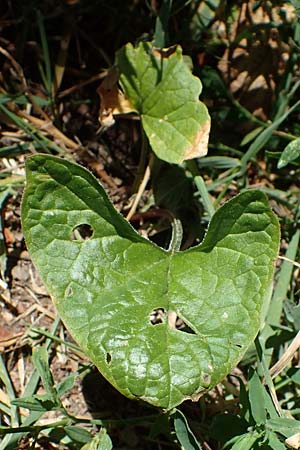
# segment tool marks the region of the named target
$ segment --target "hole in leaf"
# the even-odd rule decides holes
[[[94,231],[92,227],[88,224],[80,224],[76,226],[72,231],[71,239],[74,241],[78,241],[87,240],[91,238],[93,234]]]
[[[208,374],[204,374],[203,377],[203,381],[206,387],[207,386],[210,384],[211,380],[211,376]]]
[[[112,358],[110,353],[106,353],[106,363],[109,365],[111,362]]]
[[[164,308],[157,308],[153,310],[150,315],[150,321],[152,325],[156,325],[165,322],[165,318],[166,314]]]
[[[237,346],[235,347],[242,348],[242,345],[238,344],[234,344]]]
[[[150,321],[152,325],[156,325],[159,324],[164,323],[167,321],[170,328],[176,329],[176,330],[191,334],[195,334],[195,332],[185,323],[183,319],[178,316],[175,311],[170,311],[166,312],[164,308],[156,308],[151,312],[150,317]]]
[[[70,286],[66,289],[65,294],[68,298],[69,297],[73,295],[73,290],[71,286]]]
[[[171,311],[168,316],[168,321],[169,325],[171,328],[175,328],[176,330],[190,334],[195,334],[194,330],[193,330],[185,323],[183,319],[179,317],[176,313]]]

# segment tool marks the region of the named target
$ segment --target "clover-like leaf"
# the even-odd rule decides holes
[[[120,83],[127,97],[141,116],[143,127],[147,135],[153,150],[159,158],[172,163],[179,163],[187,159],[203,156],[207,153],[208,140],[210,127],[210,118],[206,106],[198,100],[202,89],[201,81],[193,75],[188,66],[183,60],[182,51],[179,46],[168,51],[155,49],[149,42],[141,42],[135,49],[130,43],[119,50],[116,56],[116,62],[120,72]]]
[[[101,185],[87,170],[75,164],[52,156],[36,155],[27,159],[27,183],[22,206],[23,230],[30,254],[64,322],[74,338],[103,374],[119,391],[131,398],[141,399],[169,410],[186,399],[197,399],[201,394],[215,385],[236,365],[258,332],[262,306],[271,286],[274,263],[278,252],[279,230],[277,218],[270,209],[264,194],[254,190],[245,192],[222,206],[214,215],[203,243],[186,251],[180,252],[163,250],[139,235],[113,207]]]

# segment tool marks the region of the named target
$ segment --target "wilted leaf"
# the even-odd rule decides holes
[[[205,391],[215,385],[236,365],[259,330],[261,307],[269,290],[279,243],[279,228],[277,219],[270,209],[263,193],[253,190],[243,193],[224,205],[214,215],[203,243],[184,252],[166,251],[140,236],[112,206],[104,190],[90,173],[78,165],[51,156],[35,155],[27,160],[27,186],[23,197],[22,216],[24,235],[33,260],[58,309],[59,313],[73,336],[107,379],[125,395],[169,409],[190,398],[196,400]],[[177,316],[186,328],[178,329],[173,324]]]
[[[130,43],[117,52],[117,65],[120,71],[120,82],[127,97],[141,116],[143,126],[153,150],[159,158],[172,163],[179,163],[187,159],[203,156],[207,153],[207,149],[210,126],[210,120],[206,106],[198,100],[202,87],[200,80],[192,75],[182,56],[182,51],[180,47],[173,48],[169,51],[160,51],[156,49],[148,42],[141,42],[136,49]]]
[[[285,443],[290,447],[297,450],[298,449],[300,448],[300,433],[297,433],[293,435],[285,440]]]
[[[129,113],[136,112],[130,102],[126,97],[125,99],[124,93],[119,89],[118,84],[118,74],[115,68],[112,68],[109,72],[100,85],[97,91],[100,97],[100,105],[99,120],[102,126],[106,128],[112,126],[115,122],[114,116]]]

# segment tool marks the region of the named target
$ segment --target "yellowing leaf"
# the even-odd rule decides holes
[[[102,126],[106,128],[112,126],[115,122],[114,116],[129,113],[136,112],[128,99],[126,99],[123,93],[118,86],[118,75],[116,70],[112,69],[104,79],[100,85],[97,91],[100,97],[100,105],[99,120]]]
[[[285,440],[285,442],[290,448],[298,450],[300,447],[300,433],[297,433],[293,435]]]
[[[171,163],[180,163],[185,160],[206,155],[210,128],[210,118],[206,106],[198,100],[202,87],[200,80],[193,75],[184,60],[179,46],[168,49],[160,50],[153,48],[149,42],[141,42],[135,49],[130,43],[117,52],[117,65],[120,71],[120,82],[127,97],[141,116],[143,126],[153,150],[159,158]]]

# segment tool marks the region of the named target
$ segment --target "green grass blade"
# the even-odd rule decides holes
[[[76,351],[77,352],[82,353],[84,356],[84,352],[76,345],[72,343],[61,339],[50,332],[49,331],[34,327],[33,326],[30,330],[30,332],[36,333],[36,334],[45,336],[49,338],[53,341],[63,344],[67,347],[68,347]]]
[[[26,142],[24,143],[17,143],[13,145],[7,146],[0,148],[0,157],[7,157],[11,158],[12,157],[30,152],[30,144]]]
[[[53,402],[58,402],[57,394],[54,386],[54,382],[52,374],[49,367],[48,355],[47,348],[43,346],[44,347],[37,347],[33,350],[32,359],[42,381],[44,387],[47,393],[50,397]]]
[[[28,124],[17,115],[12,112],[7,108],[0,102],[0,111],[14,122],[17,126],[19,128],[25,132],[32,140],[36,150],[44,152],[49,154],[53,150],[64,156],[68,155],[68,153],[58,146],[56,143],[49,139],[36,129],[32,126]]]
[[[280,273],[272,299],[268,316],[268,323],[270,324],[277,325],[279,322],[282,310],[282,305],[285,298],[286,298],[289,287],[292,274],[294,269],[293,264],[289,261],[284,260],[281,268]],[[299,246],[300,230],[297,230],[294,234],[289,244],[285,257],[293,261],[296,257],[297,251]]]
[[[232,450],[252,450],[254,447],[254,445],[260,437],[260,434],[255,431],[250,431],[250,432],[241,436],[239,440],[235,443],[231,449]]]
[[[52,74],[50,58],[48,42],[45,28],[43,18],[40,12],[41,11],[37,11],[37,22],[39,30],[41,41],[43,57],[45,65],[45,69],[46,87],[48,94],[51,99],[52,96]]]
[[[293,265],[291,262],[284,260],[281,267],[269,308],[267,316],[267,320],[261,334],[261,338],[264,346],[266,345],[266,341],[275,333],[272,327],[279,325],[282,311],[283,303],[287,295],[293,270]],[[300,234],[300,230],[297,230],[293,235],[286,253],[285,257],[291,260],[295,260],[299,244]],[[264,351],[267,366],[270,365],[273,348],[265,348]]]
[[[19,432],[21,433],[7,434],[0,443],[0,450],[14,450],[17,448],[18,442],[24,434],[24,432]],[[26,396],[32,396],[35,392],[38,386],[40,378],[38,371],[34,369],[25,388],[23,395]],[[22,426],[30,426],[33,424],[41,417],[42,413],[38,411],[32,411],[29,416],[25,418],[22,422]],[[51,328],[51,333],[55,334],[60,323],[60,318],[56,318]],[[50,338],[46,340],[45,346],[49,352],[52,343],[52,339]]]
[[[0,191],[0,246],[0,275],[2,287],[7,287],[7,283],[5,281],[5,275],[7,267],[7,258],[6,247],[3,228],[4,228],[3,221],[4,214],[1,212],[3,212],[3,208],[7,198],[10,193],[10,188],[8,187],[9,188],[2,190],[4,191]]]
[[[168,44],[168,25],[172,4],[172,0],[163,0],[156,21],[154,37],[154,45],[157,47],[162,48],[167,46]]]
[[[252,371],[252,373],[248,384],[249,386],[249,400],[251,409],[251,413],[254,420],[257,425],[261,425],[265,424],[267,418],[266,411],[264,395],[264,389],[258,376],[256,371]]]
[[[213,215],[215,211],[215,209],[212,202],[207,189],[204,181],[202,177],[197,175],[194,179],[197,188],[202,200],[205,209],[210,219]]]
[[[6,388],[7,394],[9,398],[10,402],[16,398],[15,395],[15,391],[11,380],[2,357],[2,355],[0,355],[0,379]],[[11,421],[11,426],[18,426],[19,424],[19,420],[18,409],[15,405],[11,405],[10,411]]]
[[[256,156],[256,155],[262,148],[267,142],[270,138],[274,130],[275,130],[280,126],[282,122],[284,122],[291,113],[298,108],[300,104],[300,99],[286,112],[277,119],[264,130],[254,141],[250,146],[248,150],[241,159],[242,169],[242,174],[246,173],[247,168],[247,164],[250,160]]]
[[[23,121],[22,119],[12,112],[2,104],[0,104],[0,111],[9,118],[21,129],[28,135],[31,137],[34,143],[39,145],[43,150],[44,152],[49,153],[51,153],[50,152],[46,143],[34,129]]]

